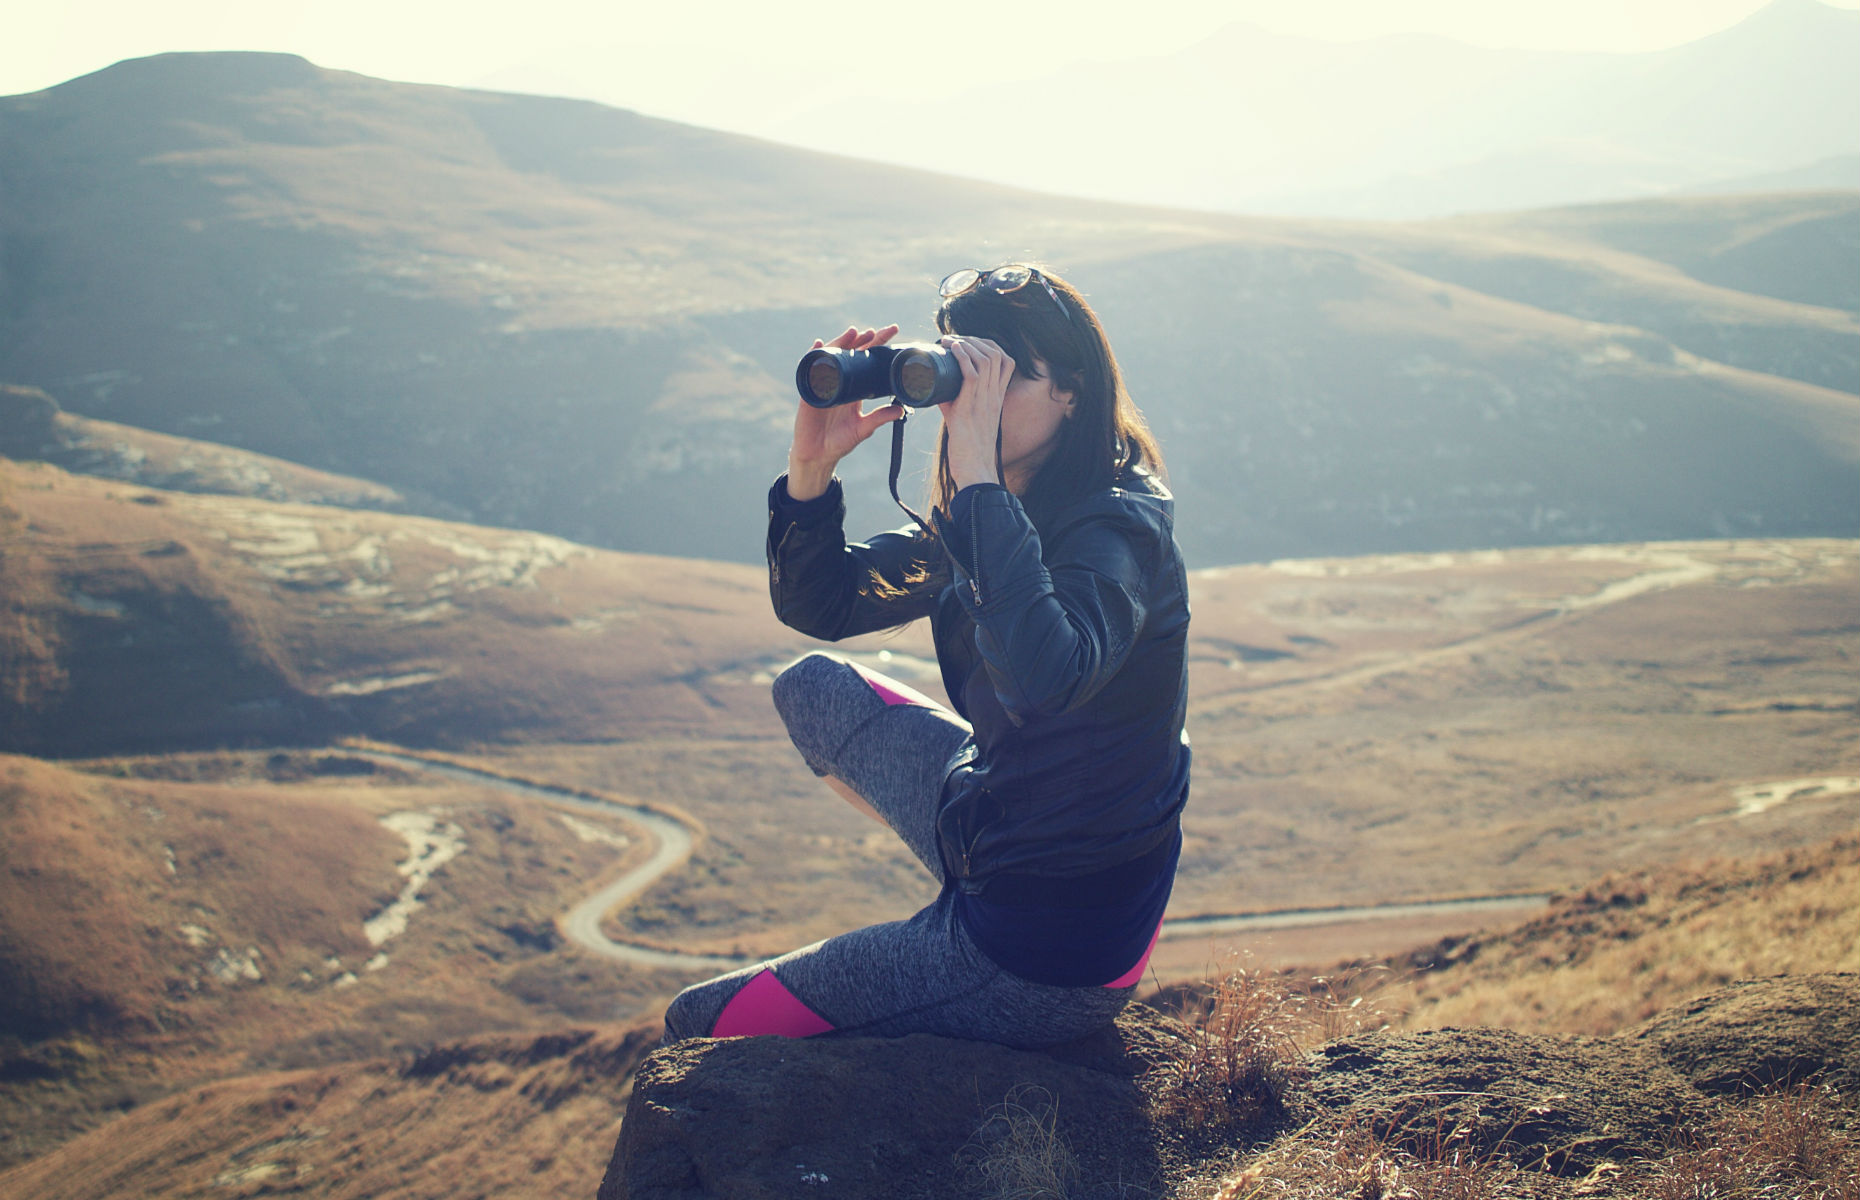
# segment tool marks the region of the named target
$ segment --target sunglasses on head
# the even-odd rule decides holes
[[[1037,279],[1070,324],[1072,318],[1069,311],[1052,285],[1038,269],[1024,264],[1009,264],[987,271],[967,268],[956,271],[945,277],[939,285],[940,295],[945,299],[956,297],[978,287],[1000,294],[1008,294],[1019,290]]]

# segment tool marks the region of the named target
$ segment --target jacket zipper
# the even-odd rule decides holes
[[[978,609],[982,608],[983,596],[979,580],[980,561],[979,563],[978,530],[979,517],[976,512],[976,505],[971,498],[968,548],[970,555],[969,565],[971,572],[970,585],[973,602]]]
[[[770,565],[771,582],[778,595],[781,582],[781,561],[785,548],[786,543],[796,527],[795,523],[791,522],[783,531],[781,536],[777,541]],[[775,515],[771,512],[771,518]]]
[[[961,852],[961,876],[965,879],[971,878],[972,874],[971,860],[973,851],[980,842],[982,834],[999,821],[1003,814],[995,813],[971,834]],[[976,799],[992,802],[994,798],[991,792],[986,786],[978,790]]]

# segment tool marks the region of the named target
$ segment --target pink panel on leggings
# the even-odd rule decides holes
[[[864,669],[850,663],[888,706],[903,705],[935,706],[935,702],[922,694],[891,678]]]
[[[1141,978],[1157,942],[1163,923],[1159,920],[1158,926],[1153,933],[1148,946],[1134,967],[1124,974],[1103,986],[1109,988],[1120,988],[1130,986],[1138,982]]]
[[[830,1032],[834,1027],[803,1004],[775,977],[771,970],[764,968],[729,1001],[712,1028],[712,1037],[771,1035],[800,1038]]]

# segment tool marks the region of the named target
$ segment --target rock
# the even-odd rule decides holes
[[[1163,1193],[1184,1180],[1218,1174],[1274,1130],[1216,1128],[1211,1141],[1156,1123],[1156,1070],[1184,1046],[1184,1027],[1152,1009],[1133,1004],[1112,1028],[1092,1038],[1038,1053],[935,1037],[693,1040],[654,1053],[641,1066],[600,1200],[746,1200],[791,1196],[924,1198],[993,1194],[980,1183],[982,1162],[1011,1144],[999,1112],[1011,1094],[1033,1111],[1050,1111],[1057,1134],[1078,1158],[1073,1199]],[[1679,1130],[1704,1128],[1727,1096],[1764,1084],[1815,1078],[1860,1095],[1860,974],[1753,980],[1731,985],[1610,1039],[1535,1035],[1500,1029],[1451,1029],[1354,1035],[1319,1047],[1287,1097],[1293,1118],[1281,1132],[1295,1142],[1304,1128],[1355,1128],[1433,1162],[1465,1150],[1478,1160],[1505,1159],[1526,1171],[1597,1177],[1636,1158],[1659,1158]]]
[[[1860,1098],[1860,974],[1844,973],[1741,980],[1654,1017],[1627,1035],[1706,1093],[1736,1094],[1813,1079],[1830,1084],[1851,1098]]]
[[[1032,1052],[924,1035],[896,1039],[828,1038],[801,1041],[772,1037],[689,1040],[653,1053],[639,1069],[616,1151],[599,1194],[602,1200],[695,1200],[714,1196],[740,1200],[799,1196],[945,1199],[978,1192],[979,1160],[1001,1139],[1002,1123],[989,1118],[1015,1090],[1030,1111],[1052,1110],[1058,1134],[1078,1156],[1081,1178],[1093,1187],[1143,1181],[1157,1173],[1155,1143],[1137,1078],[1158,1063],[1182,1030],[1172,1020],[1143,1005],[1131,1005],[1110,1031],[1050,1051]]]
[[[1678,1125],[1698,1112],[1703,1100],[1678,1074],[1639,1047],[1610,1040],[1538,1035],[1483,1028],[1358,1035],[1324,1045],[1315,1054],[1310,1098],[1319,1108],[1339,1113],[1418,1154],[1428,1156],[1459,1140],[1482,1157],[1500,1153],[1521,1167],[1561,1174],[1586,1171],[1605,1159],[1660,1152]]]

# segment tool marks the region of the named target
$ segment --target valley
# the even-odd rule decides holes
[[[0,1045],[0,1164],[28,1164],[128,1112],[161,1140],[208,1119],[251,1130],[214,1175],[260,1186],[245,1166],[324,1160],[265,1109],[311,1087],[370,1163],[443,1143],[451,1123],[402,1125],[390,1145],[339,1113],[368,1087],[425,1105],[430,1076],[405,1072],[445,1046],[477,1046],[441,1076],[477,1097],[539,1070],[575,1093],[585,1138],[609,1138],[626,1086],[598,1072],[649,1050],[661,1006],[681,987],[730,964],[915,910],[935,888],[896,839],[826,794],[788,746],[766,697],[772,672],[812,644],[775,624],[757,568],[622,554],[548,537],[386,513],[162,491],[31,464],[0,463],[0,646],[10,687],[1,698],[0,980],[11,1003]],[[1545,912],[1542,896],[1584,886],[1600,873],[1815,847],[1852,828],[1860,814],[1855,667],[1860,658],[1860,542],[1824,539],[1583,546],[1250,564],[1192,572],[1191,730],[1197,757],[1183,862],[1151,985],[1198,979],[1235,961],[1303,967],[1382,960]],[[926,631],[912,629],[841,648],[938,695]],[[516,1146],[542,1135],[532,1106],[482,1110]],[[601,1052],[513,1050],[563,1032]],[[600,1156],[548,1168],[582,1179]]]
[[[772,671],[811,645],[773,622],[756,568],[625,555],[544,537],[388,514],[151,490],[30,465],[0,464],[7,663],[6,918],[0,961],[14,1003],[5,1061],[18,1160],[184,1083],[399,1054],[494,1030],[545,1032],[566,1022],[647,1023],[676,989],[744,956],[769,955],[871,921],[905,916],[933,896],[931,880],[891,836],[831,798],[797,760],[766,701]],[[1616,870],[1811,847],[1852,828],[1860,814],[1854,678],[1860,654],[1860,542],[1777,540],[1594,546],[1274,562],[1194,571],[1190,730],[1198,757],[1170,931],[1152,963],[1156,982],[1198,977],[1236,955],[1284,965],[1371,959],[1541,910],[1541,898]],[[915,628],[845,648],[937,695],[925,631]],[[1518,896],[1509,910],[1437,905]]]
[[[1039,259],[1086,288],[1166,454],[1189,571],[1192,788],[1170,914],[1141,993],[1168,1001],[1240,963],[1381,1005],[1390,1022],[1608,1034],[1740,975],[1853,969],[1860,750],[1860,192],[1837,190],[1659,199],[1396,223],[1254,217],[1073,200],[797,150],[578,102],[388,83],[277,54],[182,54],[130,61],[37,94],[0,98],[0,1194],[317,1195],[590,1194],[666,1001],[694,980],[925,905],[936,887],[896,838],[835,799],[801,763],[768,701],[773,675],[817,644],[774,620],[760,563],[765,493],[789,435],[795,350],[850,323],[921,322],[951,265]],[[833,648],[941,699],[933,646],[922,624]],[[879,450],[846,460],[850,533],[895,526]],[[907,475],[935,445],[927,413],[913,428]]]

